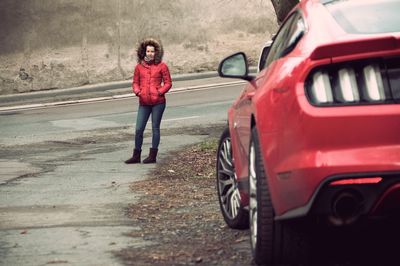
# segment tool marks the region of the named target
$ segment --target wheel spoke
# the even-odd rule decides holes
[[[230,177],[234,176],[234,174],[233,169],[227,169],[223,168],[225,169],[219,169],[219,173],[222,174],[226,175],[226,176]]]
[[[229,188],[233,186],[234,182],[235,181],[231,179],[233,178],[223,179],[221,179],[221,176],[219,176],[218,183],[221,194],[221,196],[223,196],[227,194],[229,190]]]
[[[233,206],[237,209],[241,208],[240,207],[240,194],[238,190],[235,190],[235,192],[233,196],[234,200]]]
[[[226,179],[219,179],[219,183],[225,187],[231,185],[235,184],[234,183],[234,181],[230,178]]]
[[[236,217],[238,215],[238,211],[240,207],[240,194],[238,190],[239,189],[233,189],[231,194],[230,195],[230,204],[229,208],[231,211],[231,213],[232,217]]]
[[[233,218],[234,217],[237,215],[237,211],[235,201],[235,197],[232,195],[230,199],[231,214]]]
[[[226,193],[227,197],[232,198],[232,196],[235,190],[235,187],[233,186],[232,185]]]
[[[233,169],[232,164],[228,161],[226,161],[226,157],[225,156],[221,154],[219,158],[219,161],[222,168],[227,171],[233,171]]]
[[[223,144],[223,149],[221,151],[223,157],[226,163],[231,167],[232,167],[231,147],[231,145],[230,140],[226,139],[224,143]]]

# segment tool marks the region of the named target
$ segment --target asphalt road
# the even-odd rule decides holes
[[[0,113],[0,242],[0,265],[44,265],[51,264],[84,265],[118,265],[122,264],[112,253],[127,247],[147,245],[150,241],[126,236],[131,232],[141,230],[125,214],[126,207],[137,200],[137,195],[129,189],[129,184],[133,181],[145,179],[147,174],[156,165],[126,165],[122,162],[129,157],[133,146],[133,133],[138,103],[136,98],[115,99],[24,110],[12,110]],[[167,107],[162,124],[162,137],[160,147],[160,160],[169,152],[188,144],[199,142],[207,136],[205,130],[213,125],[226,123],[226,110],[242,89],[243,85],[208,87],[172,92],[168,97]],[[144,154],[150,145],[150,131],[146,130],[144,145]]]

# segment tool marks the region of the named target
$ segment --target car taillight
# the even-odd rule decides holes
[[[339,86],[337,95],[341,102],[355,102],[360,100],[360,99],[357,86],[356,77],[354,70],[351,68],[343,68],[338,71],[338,77],[340,86]]]
[[[375,64],[373,65],[368,65],[363,68],[363,72],[366,86],[366,90],[367,94],[369,100],[374,101],[378,101],[385,100],[385,96],[384,87],[381,74],[380,71],[379,65]]]
[[[387,102],[393,100],[391,96],[390,89],[387,81],[386,74],[379,63],[358,63],[333,65],[319,68],[311,72],[305,83],[306,87],[306,92],[309,100],[312,104],[321,106],[342,105],[373,104]]]
[[[311,96],[312,94],[314,100],[317,104],[324,103],[329,103],[333,102],[332,90],[329,79],[329,74],[326,72],[321,71],[317,71],[313,76],[312,80],[311,91]]]

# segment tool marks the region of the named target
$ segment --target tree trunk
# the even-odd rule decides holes
[[[294,6],[298,3],[299,3],[299,0],[271,0],[272,3],[275,10],[275,12],[277,16],[278,23],[281,24],[287,15]]]

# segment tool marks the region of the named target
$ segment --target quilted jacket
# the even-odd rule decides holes
[[[133,92],[139,97],[139,101],[141,105],[155,105],[161,103],[165,103],[165,95],[172,86],[171,76],[167,65],[162,60],[164,54],[164,50],[161,42],[150,38],[139,43],[137,50],[137,59],[138,63],[135,68],[132,85]],[[148,64],[144,59],[146,54],[146,46],[154,46],[155,52],[154,60]]]
[[[165,95],[169,90],[172,86],[171,76],[168,68],[166,64],[162,61],[157,64],[148,64],[144,61],[140,62],[142,63],[137,64],[135,68],[132,86],[134,93],[139,97],[139,101],[141,105],[154,105],[166,102]]]

